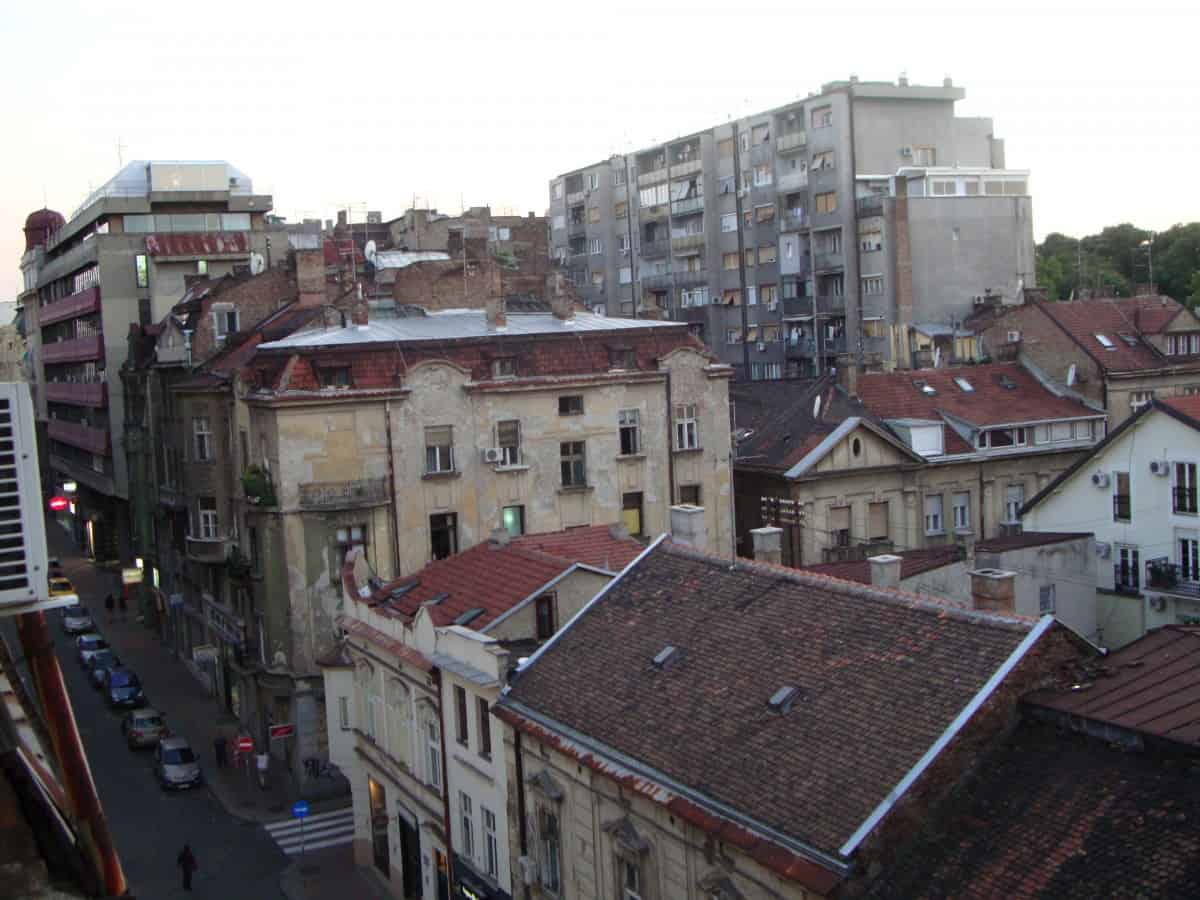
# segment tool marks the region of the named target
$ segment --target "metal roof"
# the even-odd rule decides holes
[[[577,312],[572,319],[565,320],[548,313],[508,314],[504,328],[489,328],[484,310],[445,310],[430,313],[425,317],[391,319],[348,328],[297,333],[285,339],[259,345],[262,350],[306,349],[335,346],[490,337],[505,335],[526,336],[590,332],[597,333],[666,327],[680,328],[685,323],[642,319],[622,319]]]

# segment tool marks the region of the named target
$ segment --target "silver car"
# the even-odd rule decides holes
[[[130,749],[135,749],[157,745],[161,739],[168,737],[169,733],[161,714],[156,710],[148,707],[128,713],[122,721],[122,729]]]
[[[76,644],[78,655],[78,660],[81,666],[86,669],[91,658],[99,652],[109,648],[108,642],[98,633],[87,633],[76,638]]]
[[[64,633],[76,635],[93,631],[94,623],[85,607],[81,605],[75,605],[64,608],[63,613],[62,626]]]
[[[177,789],[185,789],[201,785],[203,781],[202,773],[196,756],[186,739],[179,737],[167,737],[160,740],[157,746],[155,772],[160,784],[164,790]]]

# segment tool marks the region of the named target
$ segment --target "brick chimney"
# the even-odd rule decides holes
[[[485,314],[487,327],[489,331],[506,329],[506,301],[502,295],[490,295],[485,298]]]
[[[348,223],[348,212],[345,210],[339,210],[337,214],[337,228],[346,228]]]
[[[775,564],[782,564],[782,529],[774,526],[765,526],[751,530],[754,560]]]
[[[977,610],[1011,614],[1015,614],[1015,572],[991,568],[981,568],[969,572],[972,603],[973,608]]]
[[[326,303],[324,252],[319,245],[314,248],[298,248],[294,250],[295,271],[299,304],[303,306],[320,305]]]
[[[707,551],[707,538],[705,522],[705,511],[703,507],[680,504],[670,507],[670,519],[672,540],[677,543],[689,546],[700,551]]]
[[[870,568],[871,584],[876,587],[885,588],[898,588],[900,584],[902,560],[901,556],[890,554],[883,554],[868,558]]]

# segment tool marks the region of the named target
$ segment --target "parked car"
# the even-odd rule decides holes
[[[94,654],[89,661],[86,667],[92,686],[100,690],[104,685],[104,678],[107,671],[121,665],[120,660],[110,648]]]
[[[157,710],[147,707],[127,713],[122,722],[122,732],[125,736],[130,749],[153,746],[157,745],[162,738],[168,736],[169,732],[161,714]]]
[[[98,652],[109,648],[107,641],[99,634],[92,632],[76,637],[76,646],[80,665],[86,669],[88,662]]]
[[[145,705],[145,698],[140,681],[135,673],[127,668],[117,666],[107,670],[104,679],[104,689],[107,701],[111,708],[135,708]]]
[[[49,579],[49,596],[54,597],[75,595],[74,585],[64,576],[59,576],[51,576]]]
[[[80,634],[93,631],[95,627],[93,620],[85,607],[81,605],[72,605],[64,608],[63,612],[62,627],[64,632],[68,634]]]
[[[196,756],[186,739],[179,737],[166,737],[159,740],[156,752],[156,775],[163,789],[185,789],[202,785],[203,776]]]
[[[50,557],[48,560],[48,573],[50,577],[59,577],[64,576],[64,572],[60,558],[54,557]]]

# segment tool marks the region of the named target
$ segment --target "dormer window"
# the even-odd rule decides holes
[[[492,360],[492,374],[493,378],[512,378],[516,376],[517,372],[517,362],[515,357],[504,357]]]
[[[225,304],[213,306],[212,313],[214,325],[214,331],[218,344],[223,343],[227,336],[238,331],[239,322],[237,309]]]
[[[317,371],[318,382],[322,389],[332,389],[337,388],[344,389],[352,387],[351,371],[349,366],[340,366],[338,367],[320,367]]]
[[[616,370],[633,370],[637,368],[636,356],[633,348],[621,347],[610,349],[610,368]]]

